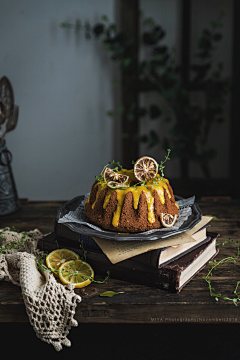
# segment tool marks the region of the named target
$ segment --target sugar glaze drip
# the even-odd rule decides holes
[[[103,207],[105,210],[114,191],[117,193],[117,208],[113,215],[112,224],[114,227],[118,227],[121,212],[125,197],[128,192],[132,192],[133,196],[133,202],[135,211],[138,208],[139,198],[142,191],[144,191],[146,198],[148,209],[148,220],[151,224],[155,222],[154,207],[154,190],[158,193],[160,202],[163,204],[165,203],[164,193],[164,189],[165,189],[170,200],[171,196],[168,187],[169,181],[165,178],[161,177],[158,173],[154,180],[148,180],[144,185],[135,187],[131,186],[125,189],[115,189],[109,188],[105,181],[100,181],[94,185],[98,187],[95,202],[91,205],[93,210],[99,195],[102,190],[107,187],[108,189],[104,202]],[[130,184],[136,182],[133,170],[122,169],[119,173],[129,176],[129,180]],[[174,204],[178,207],[177,203]]]

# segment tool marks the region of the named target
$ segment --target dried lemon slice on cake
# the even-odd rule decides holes
[[[59,268],[62,264],[70,260],[75,260],[80,259],[80,256],[78,254],[71,250],[67,249],[59,249],[52,251],[46,258],[46,263],[49,269],[50,268],[57,276]]]
[[[106,181],[108,186],[112,188],[123,187],[128,187],[130,186],[126,184],[129,178],[129,176],[115,172],[111,169],[107,167],[104,172],[103,175],[104,181]]]
[[[147,156],[145,156],[140,158],[135,162],[134,167],[134,174],[136,178],[140,181],[144,181],[155,177],[157,175],[158,171],[158,164],[155,159],[152,158]]]
[[[165,213],[161,213],[160,215],[160,219],[163,226],[168,228],[173,226],[175,223],[177,219],[178,215],[173,215]]]
[[[113,189],[118,188],[124,188],[124,189],[129,187],[129,185],[120,183],[114,181],[110,181],[109,183],[108,181],[108,186]]]
[[[73,260],[75,261],[69,260],[71,261],[66,262],[60,266],[59,271],[59,277],[61,281],[65,284],[70,284],[70,283],[75,285],[75,288],[81,288],[86,286],[90,284],[92,279],[94,278],[94,272],[91,266],[87,263],[81,260]]]

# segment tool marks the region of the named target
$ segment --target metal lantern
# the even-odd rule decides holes
[[[11,167],[12,156],[11,152],[7,149],[5,139],[4,139],[7,133],[15,128],[18,120],[18,106],[14,104],[14,99],[12,87],[9,80],[5,76],[0,79],[0,216],[7,215],[12,213],[20,209],[20,205],[15,184]]]

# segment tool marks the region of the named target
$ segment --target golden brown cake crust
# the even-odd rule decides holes
[[[160,219],[160,213],[167,213],[173,215],[178,215],[178,208],[176,205],[172,187],[167,183],[167,187],[170,194],[170,198],[165,188],[163,188],[165,202],[162,204],[159,197],[158,192],[154,189],[152,193],[154,198],[153,207],[154,205],[154,214],[155,220],[152,224],[148,219],[148,209],[147,198],[145,192],[141,191],[139,198],[137,210],[134,207],[133,193],[130,191],[126,193],[121,210],[119,220],[117,226],[113,226],[113,217],[118,205],[117,195],[117,191],[113,191],[105,209],[104,206],[105,198],[108,192],[108,187],[99,190],[96,181],[92,187],[89,199],[85,205],[85,212],[89,221],[107,230],[118,232],[131,233],[143,232],[148,230],[155,229],[162,227]]]

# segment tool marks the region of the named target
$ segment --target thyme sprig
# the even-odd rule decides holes
[[[22,238],[18,241],[13,241],[5,245],[0,245],[0,254],[3,254],[7,250],[15,248],[22,247],[28,242],[34,240],[34,235],[26,232],[22,232]],[[55,269],[55,267],[49,268],[46,265],[46,258],[49,253],[42,251],[35,255],[35,259],[38,270],[44,272],[49,271],[56,275],[59,275],[59,270]],[[69,275],[77,276],[78,272],[73,270],[75,262],[74,259],[67,271],[66,268],[60,272]],[[2,236],[3,232],[10,231],[20,233],[14,226],[11,228],[4,228],[0,233],[0,243],[5,240]],[[83,252],[83,257],[81,257],[81,260],[86,261],[87,252],[84,248],[83,243],[83,239],[80,243],[80,247]],[[110,273],[111,272],[107,271],[107,275],[103,281],[99,281],[95,280],[91,277],[89,279],[91,282],[95,282],[100,284],[105,282],[110,277]],[[82,275],[82,279],[88,279],[86,275]],[[56,239],[55,241],[59,249],[59,245]]]
[[[56,270],[48,268],[46,265],[45,260],[46,259],[46,255],[40,254],[38,254],[35,259],[37,266],[38,270],[40,270],[44,272],[47,271],[49,271],[56,274]]]
[[[146,186],[148,190],[151,187],[156,184],[157,185],[161,182],[159,181],[163,181],[165,184],[165,180],[161,177],[155,178],[157,177],[153,178],[147,179],[141,182],[139,182],[133,185],[133,187],[136,191],[137,186],[145,186],[146,182],[150,180],[152,180],[153,184],[153,185],[150,185]]]
[[[54,265],[52,268],[48,268],[45,264],[45,260],[46,256],[44,256],[41,254],[34,260],[36,260],[37,266],[38,269],[44,271],[51,271],[53,274],[58,275],[59,275],[60,271],[56,269],[55,269]],[[68,269],[63,269],[61,270],[61,274],[71,275],[75,277],[78,275],[78,272],[73,270],[73,268],[75,263],[74,259],[73,261]],[[93,278],[92,277],[88,278],[87,276],[83,275],[81,275],[81,276],[83,280],[88,279],[92,282],[95,282],[100,284],[105,283],[106,283],[106,281],[110,276],[110,271],[106,271],[107,274],[104,280],[100,281],[101,280],[96,280]]]
[[[33,234],[25,232],[22,232],[22,236],[20,240],[19,241],[15,241],[15,240],[10,243],[4,245],[0,245],[0,254],[2,254],[6,252],[8,250],[19,247],[23,247],[26,243],[33,240],[34,239]],[[20,233],[19,229],[18,231],[14,226],[11,228],[4,228],[0,233],[0,242],[4,241],[2,234],[7,231]],[[28,237],[30,238],[27,238]]]
[[[86,248],[85,250],[83,243],[83,239],[81,242],[79,239],[80,243],[80,247],[83,252],[83,257],[81,257],[81,261],[82,260],[86,262],[87,252]],[[91,276],[89,279],[91,282],[95,282],[100,284],[101,283],[105,283],[106,281],[110,276],[110,271],[107,271],[107,274],[104,280],[102,281],[98,281],[94,280]],[[83,280],[87,278],[87,276],[82,275]]]
[[[83,239],[82,241],[78,240],[80,241],[80,245],[79,245],[81,250],[83,251],[83,257],[81,257],[82,260],[86,262],[87,251],[85,250],[83,244]]]
[[[158,164],[158,168],[161,173],[161,176],[164,177],[164,174],[163,169],[166,167],[162,165],[168,160],[170,160],[169,156],[171,151],[171,149],[167,149],[168,153],[166,157],[165,155],[165,160],[160,162],[160,164]]]
[[[114,164],[115,165],[116,163],[117,167],[116,165],[115,168],[111,169],[114,171],[119,171],[119,167],[121,171],[123,167],[122,166],[119,162],[115,162],[115,160],[111,161],[113,162],[108,162],[108,164],[104,166],[101,172],[100,176],[95,176],[95,180],[101,182],[105,182],[103,178],[103,175],[104,171],[106,168],[107,167]]]
[[[107,274],[104,280],[102,281],[96,280],[91,277],[89,279],[91,282],[100,283],[98,284],[107,283],[106,281],[110,276],[110,271],[107,271]],[[84,279],[88,279],[88,277],[84,275],[82,275],[83,280]]]
[[[167,149],[167,155],[165,156],[165,160],[160,162],[160,164],[156,163],[158,164],[158,170],[161,174],[162,175],[158,178],[154,177],[154,178],[147,179],[143,181],[141,181],[131,186],[136,190],[137,185],[138,186],[145,186],[146,182],[150,180],[154,181],[153,182],[153,184],[159,184],[160,180],[161,181],[165,183],[165,180],[163,179],[164,175],[163,169],[166,167],[163,164],[168,160],[170,160],[169,156],[171,151],[171,149]],[[121,166],[119,162],[115,162],[115,160],[111,161],[113,162],[108,162],[108,164],[104,166],[99,176],[95,176],[95,181],[101,182],[102,183],[106,183],[111,180],[104,181],[103,174],[105,169],[110,165],[114,164],[118,165],[116,167],[111,170],[115,171],[119,171],[119,166],[121,171],[123,169],[122,164]],[[134,165],[135,163],[132,159],[132,164]],[[125,187],[121,187],[120,189],[125,189]],[[130,184],[126,184],[129,185],[130,187]]]
[[[236,260],[240,257],[240,252],[238,242],[238,240],[229,239],[228,242],[227,240],[223,242],[222,243],[222,246],[229,242],[235,242],[237,245],[237,253],[235,257],[230,256],[223,259],[219,261],[213,260],[214,261],[209,261],[210,264],[213,264],[209,271],[207,275],[202,278],[208,283],[208,287],[210,292],[210,296],[214,296],[217,302],[220,298],[224,300],[229,300],[233,302],[233,304],[237,306],[237,302],[240,301],[240,291],[238,291],[237,292],[240,281],[237,281],[237,283],[234,291],[233,292],[236,296],[237,297],[231,298],[220,293],[214,293],[215,289],[212,287],[210,277],[212,274],[213,270],[215,270],[222,264],[226,263],[232,260],[234,264],[236,264]],[[215,245],[219,246],[221,243],[218,243]]]

